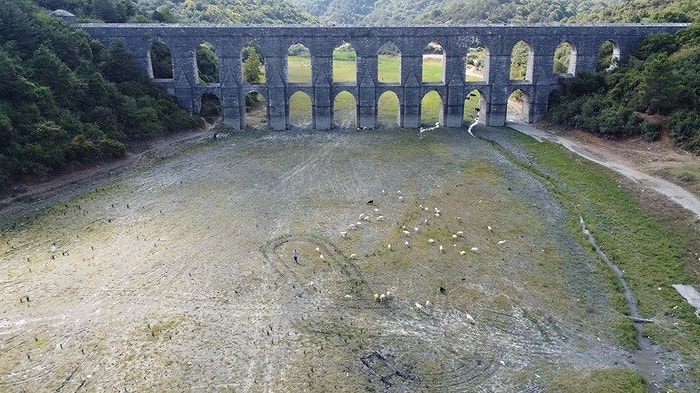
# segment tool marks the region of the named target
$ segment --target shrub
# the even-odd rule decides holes
[[[645,120],[643,120],[641,124],[642,135],[645,141],[650,142],[656,141],[660,139],[661,133],[661,123]]]

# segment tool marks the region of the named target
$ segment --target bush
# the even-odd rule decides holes
[[[700,138],[699,134],[700,128],[700,116],[695,112],[687,110],[675,112],[668,120],[667,122],[671,137],[675,144],[696,154],[700,154]]]
[[[660,139],[661,133],[662,128],[660,123],[646,120],[643,120],[641,124],[642,135],[645,141],[650,142],[656,141]]]

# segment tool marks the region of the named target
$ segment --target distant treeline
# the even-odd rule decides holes
[[[201,119],[189,115],[159,86],[151,82],[143,72],[135,66],[128,54],[118,45],[107,47],[90,37],[84,32],[53,16],[30,0],[0,0],[0,190],[5,190],[12,184],[25,177],[44,176],[67,166],[82,164],[124,156],[129,142],[139,139],[159,136],[185,129],[191,129],[202,125]]]
[[[316,23],[315,18],[284,0],[141,0],[137,2],[130,0],[34,0],[39,5],[49,10],[64,9],[74,14],[82,21],[101,21],[109,23],[146,23],[150,22],[169,23],[242,23],[277,24],[288,23],[293,24]]]
[[[570,128],[581,128],[606,136],[618,138],[643,135],[649,141],[657,140],[666,129],[676,146],[700,155],[700,24],[696,24],[673,35],[649,35],[634,52],[629,62],[614,69],[593,74],[582,74],[573,79],[566,79],[561,82],[562,89],[550,97],[550,108],[547,118],[551,122]]]

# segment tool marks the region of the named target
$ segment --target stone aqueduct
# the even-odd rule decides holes
[[[90,35],[105,42],[120,40],[135,59],[151,76],[150,51],[155,41],[165,45],[171,50],[173,79],[157,79],[185,108],[198,113],[203,93],[211,93],[219,98],[225,123],[237,129],[246,127],[245,96],[252,92],[261,93],[267,100],[268,125],[275,131],[289,128],[290,97],[297,92],[303,92],[311,99],[312,127],[316,129],[329,129],[333,127],[333,103],[337,94],[347,91],[355,97],[357,127],[377,127],[378,98],[385,92],[394,92],[399,102],[399,127],[416,128],[420,126],[422,97],[435,90],[441,98],[440,121],[447,127],[463,127],[464,102],[470,93],[477,89],[481,96],[479,122],[493,126],[505,125],[508,99],[513,91],[520,89],[525,97],[524,116],[528,122],[542,118],[547,109],[549,94],[558,87],[558,78],[562,76],[553,72],[554,53],[557,46],[566,41],[572,48],[568,74],[594,71],[598,63],[597,51],[606,40],[613,43],[613,56],[623,63],[643,37],[652,33],[674,33],[687,25],[680,24],[629,24],[575,25],[565,24],[372,27],[364,26],[280,26],[112,24],[78,24]],[[311,83],[289,83],[287,79],[287,53],[292,44],[304,44],[311,54]],[[333,83],[333,50],[343,43],[349,43],[356,51],[356,83]],[[243,81],[241,55],[243,47],[255,42],[262,50],[266,79],[264,84],[250,84]],[[205,41],[214,47],[219,61],[219,83],[205,84],[198,81],[195,55],[197,47]],[[381,83],[378,77],[378,52],[385,43],[394,43],[400,50],[400,81],[396,83]],[[423,54],[425,46],[433,41],[443,48],[443,82],[425,84],[422,80]],[[484,81],[472,82],[465,79],[465,54],[478,43],[486,49]],[[513,46],[522,40],[530,47],[526,80],[510,80],[510,64]]]

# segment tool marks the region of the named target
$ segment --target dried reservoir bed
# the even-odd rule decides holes
[[[572,237],[564,226],[566,215],[538,180],[509,161],[485,139],[508,140],[509,131],[482,128],[477,139],[462,130],[437,130],[419,138],[416,131],[236,133],[165,158],[47,210],[23,225],[2,233],[0,336],[0,391],[349,391],[523,391],[538,392],[567,375],[630,367],[630,353],[617,345],[609,325],[615,316],[608,305],[611,288],[595,256]],[[385,301],[375,301],[375,294],[388,294]],[[294,249],[300,252],[299,264],[292,259]]]

